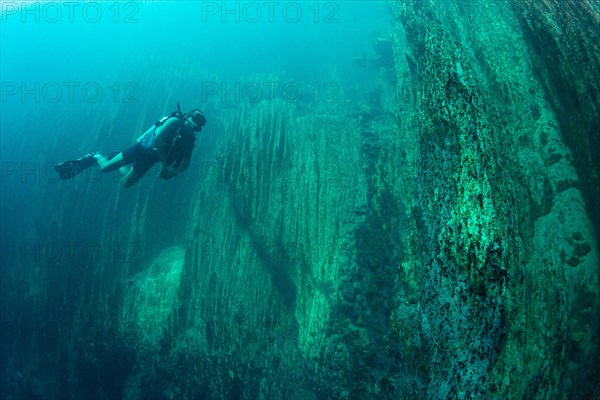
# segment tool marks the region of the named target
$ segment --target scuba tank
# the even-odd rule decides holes
[[[181,110],[179,101],[177,104],[177,110],[172,112],[169,116],[163,117],[154,124],[135,141],[140,144],[146,149],[156,149],[154,141],[157,128],[161,126],[170,118],[174,117],[178,119],[179,125],[175,134],[170,143],[170,149],[173,149],[175,143],[182,138],[182,134],[186,121],[190,122],[195,132],[199,132],[202,128],[202,125],[198,125],[195,121],[189,119]],[[206,122],[206,120],[201,110],[194,109],[192,112],[199,112]]]

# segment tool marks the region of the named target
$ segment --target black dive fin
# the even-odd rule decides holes
[[[94,152],[81,158],[64,162],[55,166],[55,170],[58,172],[60,179],[68,179],[75,176],[79,174],[86,169],[94,165],[97,165],[97,160],[94,156]]]

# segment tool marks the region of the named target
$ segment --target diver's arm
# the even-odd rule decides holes
[[[163,171],[170,169],[167,164],[168,150],[169,145],[167,137],[170,132],[174,132],[178,127],[179,120],[176,118],[169,118],[165,123],[156,129],[155,138],[155,143],[158,156],[162,166]]]
[[[177,168],[175,168],[173,172],[176,174],[186,170],[189,166],[191,157],[189,156],[188,156],[181,162]]]
[[[186,124],[185,128],[186,130],[186,135],[191,135],[194,139],[191,144],[191,147],[187,153],[183,157],[182,161],[174,168],[172,170],[175,175],[188,169],[190,164],[192,155],[193,149],[195,145],[195,134],[193,130],[189,124]]]

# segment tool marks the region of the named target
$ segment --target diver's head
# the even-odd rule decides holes
[[[194,131],[197,132],[201,131],[203,127],[207,122],[207,121],[204,115],[201,110],[195,109],[190,110],[186,115],[187,120],[191,122],[194,128]]]

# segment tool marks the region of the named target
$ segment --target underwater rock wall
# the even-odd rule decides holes
[[[91,185],[81,181],[62,193],[49,185],[31,201],[46,205],[32,211],[20,236],[98,242],[104,250],[118,243],[130,245],[93,264],[83,258],[63,263],[38,263],[5,270],[2,279],[2,318],[16,325],[3,326],[3,390],[16,398],[386,399],[568,399],[598,393],[599,263],[597,232],[597,130],[598,52],[591,53],[593,32],[578,31],[575,25],[597,18],[591,9],[568,2],[520,2],[485,3],[485,14],[440,13],[439,4],[428,2],[392,2],[394,67],[380,70],[382,85],[357,101],[341,97],[339,104],[304,105],[275,100],[216,110],[209,123],[214,142],[198,151],[189,172],[167,183],[147,177],[138,186],[125,192],[110,180]],[[107,113],[81,150],[109,142],[101,133],[119,127],[141,132],[140,122],[164,111],[152,103],[143,103],[135,119],[120,108]],[[13,330],[41,323],[43,340],[23,340]],[[181,69],[173,75],[183,81],[189,72]],[[158,95],[167,89],[147,83]]]
[[[134,334],[137,366],[125,385],[126,397],[146,398],[155,393],[171,393],[175,396],[213,398],[223,394],[232,398],[312,398],[317,387],[314,361],[323,357],[328,337],[326,327],[332,324],[343,265],[353,239],[353,219],[355,212],[364,202],[364,180],[360,171],[357,123],[340,110],[338,115],[323,111],[301,116],[293,104],[276,101],[243,106],[233,115],[224,116],[223,135],[229,139],[214,158],[206,161],[204,175],[200,177],[192,195],[195,201],[186,224],[189,235],[184,262],[177,285],[175,303],[164,322],[161,335],[156,338],[156,325],[140,326],[139,322],[162,314],[163,301],[143,301],[161,275],[134,281],[125,291],[125,303],[120,322],[122,337]]]
[[[546,99],[554,112],[561,131],[561,137],[573,154],[571,161],[576,170],[581,182],[579,187],[586,201],[586,208],[595,225],[596,232],[600,231],[600,204],[597,200],[600,195],[600,112],[598,108],[600,77],[597,72],[600,67],[600,50],[599,45],[600,35],[597,28],[600,23],[600,9],[598,3],[585,1],[547,2],[541,4],[531,1],[516,2],[513,6],[523,31],[524,40],[528,47],[532,69],[538,77]],[[553,159],[560,158],[554,154]]]
[[[429,298],[421,304],[422,333],[428,344],[424,379],[432,378],[426,390],[430,398],[522,398],[583,396],[597,380],[595,365],[598,349],[598,244],[588,210],[595,209],[582,197],[580,179],[575,170],[573,153],[562,138],[569,135],[559,123],[566,110],[557,110],[545,95],[546,77],[535,68],[528,45],[520,28],[518,15],[507,2],[484,5],[489,21],[472,20],[470,15],[443,17],[433,4],[391,4],[399,23],[400,38],[405,35],[409,50],[396,55],[399,80],[412,79],[418,83],[416,108],[420,124],[420,153],[418,179],[420,206],[416,209],[418,237],[427,238],[418,245],[422,253],[421,266],[429,275],[419,283]]]

